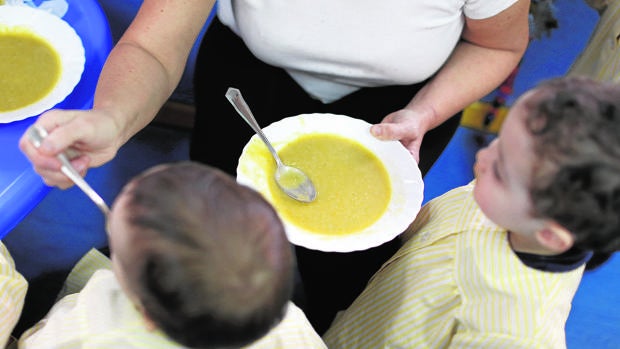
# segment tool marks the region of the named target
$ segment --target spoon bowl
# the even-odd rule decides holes
[[[240,91],[234,88],[229,88],[226,94],[227,98],[239,114],[250,126],[263,141],[272,155],[276,163],[275,180],[279,188],[290,197],[301,202],[309,203],[315,200],[316,196],[316,190],[311,180],[304,172],[297,168],[284,164],[256,121],[249,107],[243,98]]]

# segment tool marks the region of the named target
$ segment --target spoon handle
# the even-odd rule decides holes
[[[65,153],[61,153],[57,156],[61,163],[61,171],[79,187],[99,208],[103,213],[106,218],[109,213],[109,208],[103,199],[81,176],[71,164],[69,159]],[[33,145],[38,148],[43,140],[47,135],[47,131],[40,127],[30,126],[27,131],[28,136]]]
[[[70,163],[68,159],[65,154],[61,153],[58,157],[62,161],[61,171],[79,187],[99,208],[101,210],[105,217],[107,217],[109,213],[109,208],[103,199],[80,175],[77,171]]]
[[[226,97],[240,115],[250,126],[263,141],[266,145],[273,156],[278,165],[282,165],[282,162],[278,155],[276,151],[266,137],[254,117],[249,107],[238,89],[230,87],[227,91],[225,95]]]

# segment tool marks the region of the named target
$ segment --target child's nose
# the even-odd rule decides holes
[[[488,148],[487,148],[479,150],[476,154],[475,171],[477,173],[481,173],[485,171],[487,166],[488,150]]]

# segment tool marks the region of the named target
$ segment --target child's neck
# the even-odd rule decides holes
[[[528,235],[520,234],[508,231],[508,240],[513,250],[517,252],[524,253],[540,255],[554,255],[558,253],[551,250],[540,244],[536,237],[532,235]]]

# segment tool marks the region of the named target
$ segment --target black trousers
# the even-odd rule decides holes
[[[333,103],[325,104],[310,97],[284,70],[267,64],[256,58],[246,47],[240,38],[214,18],[202,41],[195,68],[194,85],[196,113],[190,146],[190,158],[219,168],[235,176],[237,162],[244,146],[254,133],[236,112],[224,95],[229,86],[240,89],[260,125],[264,127],[285,117],[306,113],[326,113],[341,114],[365,120],[373,124],[378,123],[388,114],[405,106],[423,85],[393,86],[361,89]],[[295,301],[302,308],[317,331],[321,334],[327,329],[337,311],[347,308],[364,287],[367,281],[386,259],[393,255],[400,245],[396,239],[376,248],[352,253],[327,253],[296,246],[298,268],[303,285],[303,290],[298,290]],[[460,118],[456,116],[426,134],[420,152],[420,168],[423,176],[439,156],[455,132]]]

